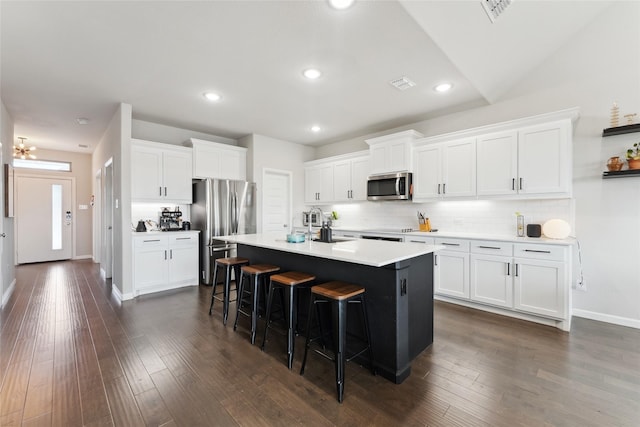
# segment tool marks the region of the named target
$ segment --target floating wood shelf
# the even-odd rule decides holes
[[[605,179],[617,178],[634,177],[640,177],[640,169],[632,169],[634,170],[612,171],[607,171],[603,172],[603,174],[602,178]]]
[[[629,133],[640,132],[640,123],[635,124],[627,125],[610,128],[603,129],[602,136],[604,137]]]

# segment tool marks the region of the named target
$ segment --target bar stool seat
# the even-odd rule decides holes
[[[237,290],[237,303],[236,316],[234,324],[234,330],[236,330],[240,313],[251,317],[251,344],[254,344],[256,335],[260,293],[259,285],[264,282],[272,274],[279,271],[280,267],[268,264],[256,264],[254,265],[246,265],[241,267],[241,273],[239,282],[239,286]],[[251,312],[249,313],[242,310],[245,293],[251,296]],[[247,277],[252,280],[252,286],[248,291],[245,287],[244,282]]]
[[[369,358],[369,362],[372,373],[375,374],[375,369],[373,365],[373,359],[370,334],[364,298],[365,288],[357,285],[339,281],[332,281],[311,287],[311,293],[309,307],[310,312],[308,318],[304,355],[300,375],[304,374],[309,347],[311,342],[324,339],[324,334],[320,318],[318,319],[320,334],[317,338],[311,338],[314,313],[318,303],[331,303],[333,337],[334,343],[333,347],[334,353],[333,358],[321,351],[317,352],[334,361],[338,401],[342,403],[344,396],[344,384],[345,362],[349,361],[367,351]],[[362,348],[347,357],[346,353],[347,319],[347,308],[349,303],[357,303],[361,306],[362,325],[365,335],[362,339],[367,341]]]
[[[287,346],[288,368],[292,369],[295,341],[295,327],[297,315],[296,316],[295,292],[297,287],[309,285],[315,280],[316,276],[307,273],[294,271],[290,271],[285,273],[275,274],[270,277],[266,318],[266,324],[261,349],[264,350],[268,332],[271,321],[271,310],[275,290],[279,289],[286,295],[288,310],[282,309],[286,311],[287,327]]]
[[[217,276],[219,268],[224,268],[225,272],[225,278],[223,284],[222,300],[223,304],[223,324],[227,324],[230,296],[231,271],[235,270],[236,286],[236,290],[238,280],[241,274],[240,270],[241,266],[249,264],[249,260],[247,258],[237,257],[231,257],[227,258],[221,258],[215,259],[213,279],[213,284],[210,309],[209,310],[209,315],[211,315],[215,299],[220,299],[217,295],[221,294],[216,292],[217,284]]]

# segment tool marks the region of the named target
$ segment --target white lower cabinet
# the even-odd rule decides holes
[[[435,238],[433,242],[437,245],[442,245],[446,247],[446,250],[439,251],[434,254],[434,292],[438,294],[460,298],[468,299],[470,294],[469,281],[469,242],[464,240]]]
[[[463,304],[479,308],[490,305],[497,308],[502,314],[521,313],[528,319],[535,319],[539,316],[560,322],[555,325],[567,331],[570,324],[569,294],[570,290],[570,257],[568,246],[491,241],[451,239],[435,238],[435,244],[444,245],[447,249],[435,252],[434,263],[434,292],[438,295],[452,298],[451,302],[458,300]]]
[[[198,231],[191,232],[181,232],[133,235],[133,286],[135,295],[161,291],[185,286],[198,285]]]

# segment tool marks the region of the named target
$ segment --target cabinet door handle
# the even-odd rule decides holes
[[[512,190],[516,191],[515,190],[515,178],[512,178]]]
[[[523,188],[523,178],[519,178],[519,190],[522,190]]]
[[[442,186],[443,191],[441,192],[444,194],[446,194],[446,183],[443,183]]]
[[[438,187],[437,194],[441,194],[441,189],[440,191],[441,185],[442,184],[438,184]]]
[[[162,187],[159,187],[159,196],[162,196]]]
[[[172,249],[170,249],[169,253],[170,251],[170,259],[172,259]]]
[[[524,250],[525,252],[540,253],[551,254],[551,251],[547,250],[534,250],[526,249]]]
[[[176,240],[191,240],[191,237],[182,237],[180,238],[176,238]]]
[[[159,239],[156,239],[152,240],[144,240],[143,242],[147,243],[148,242],[158,242],[161,240]]]
[[[510,265],[512,264],[508,263],[506,264],[507,266],[507,276],[510,276]]]
[[[410,242],[417,243],[427,243],[422,241],[417,240],[410,240]]]
[[[167,252],[165,249],[164,254],[164,259],[167,260]]]
[[[437,266],[438,264],[438,255],[435,255],[434,258],[434,265]]]
[[[479,246],[479,248],[486,249],[492,249],[497,250],[501,249],[500,247],[488,246]]]
[[[407,294],[407,279],[402,279],[401,282],[400,291],[400,295],[403,296]]]
[[[167,188],[165,185],[164,190],[164,195],[166,198],[167,194]]]
[[[518,277],[519,276],[519,272],[518,265],[517,262],[515,265],[514,263],[515,271],[515,277]]]
[[[449,243],[443,242],[445,243],[441,243],[442,245],[449,246],[460,246],[460,244],[454,243]]]

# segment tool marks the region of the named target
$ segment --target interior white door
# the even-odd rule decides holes
[[[16,188],[15,194],[16,252],[18,264],[69,259],[72,257],[73,218],[72,199],[72,179],[23,176],[17,176],[15,180]]]
[[[292,175],[290,171],[270,170],[266,169],[263,173],[262,210],[262,231],[266,233],[271,232],[287,232],[291,226],[292,217],[291,212],[291,191]]]

